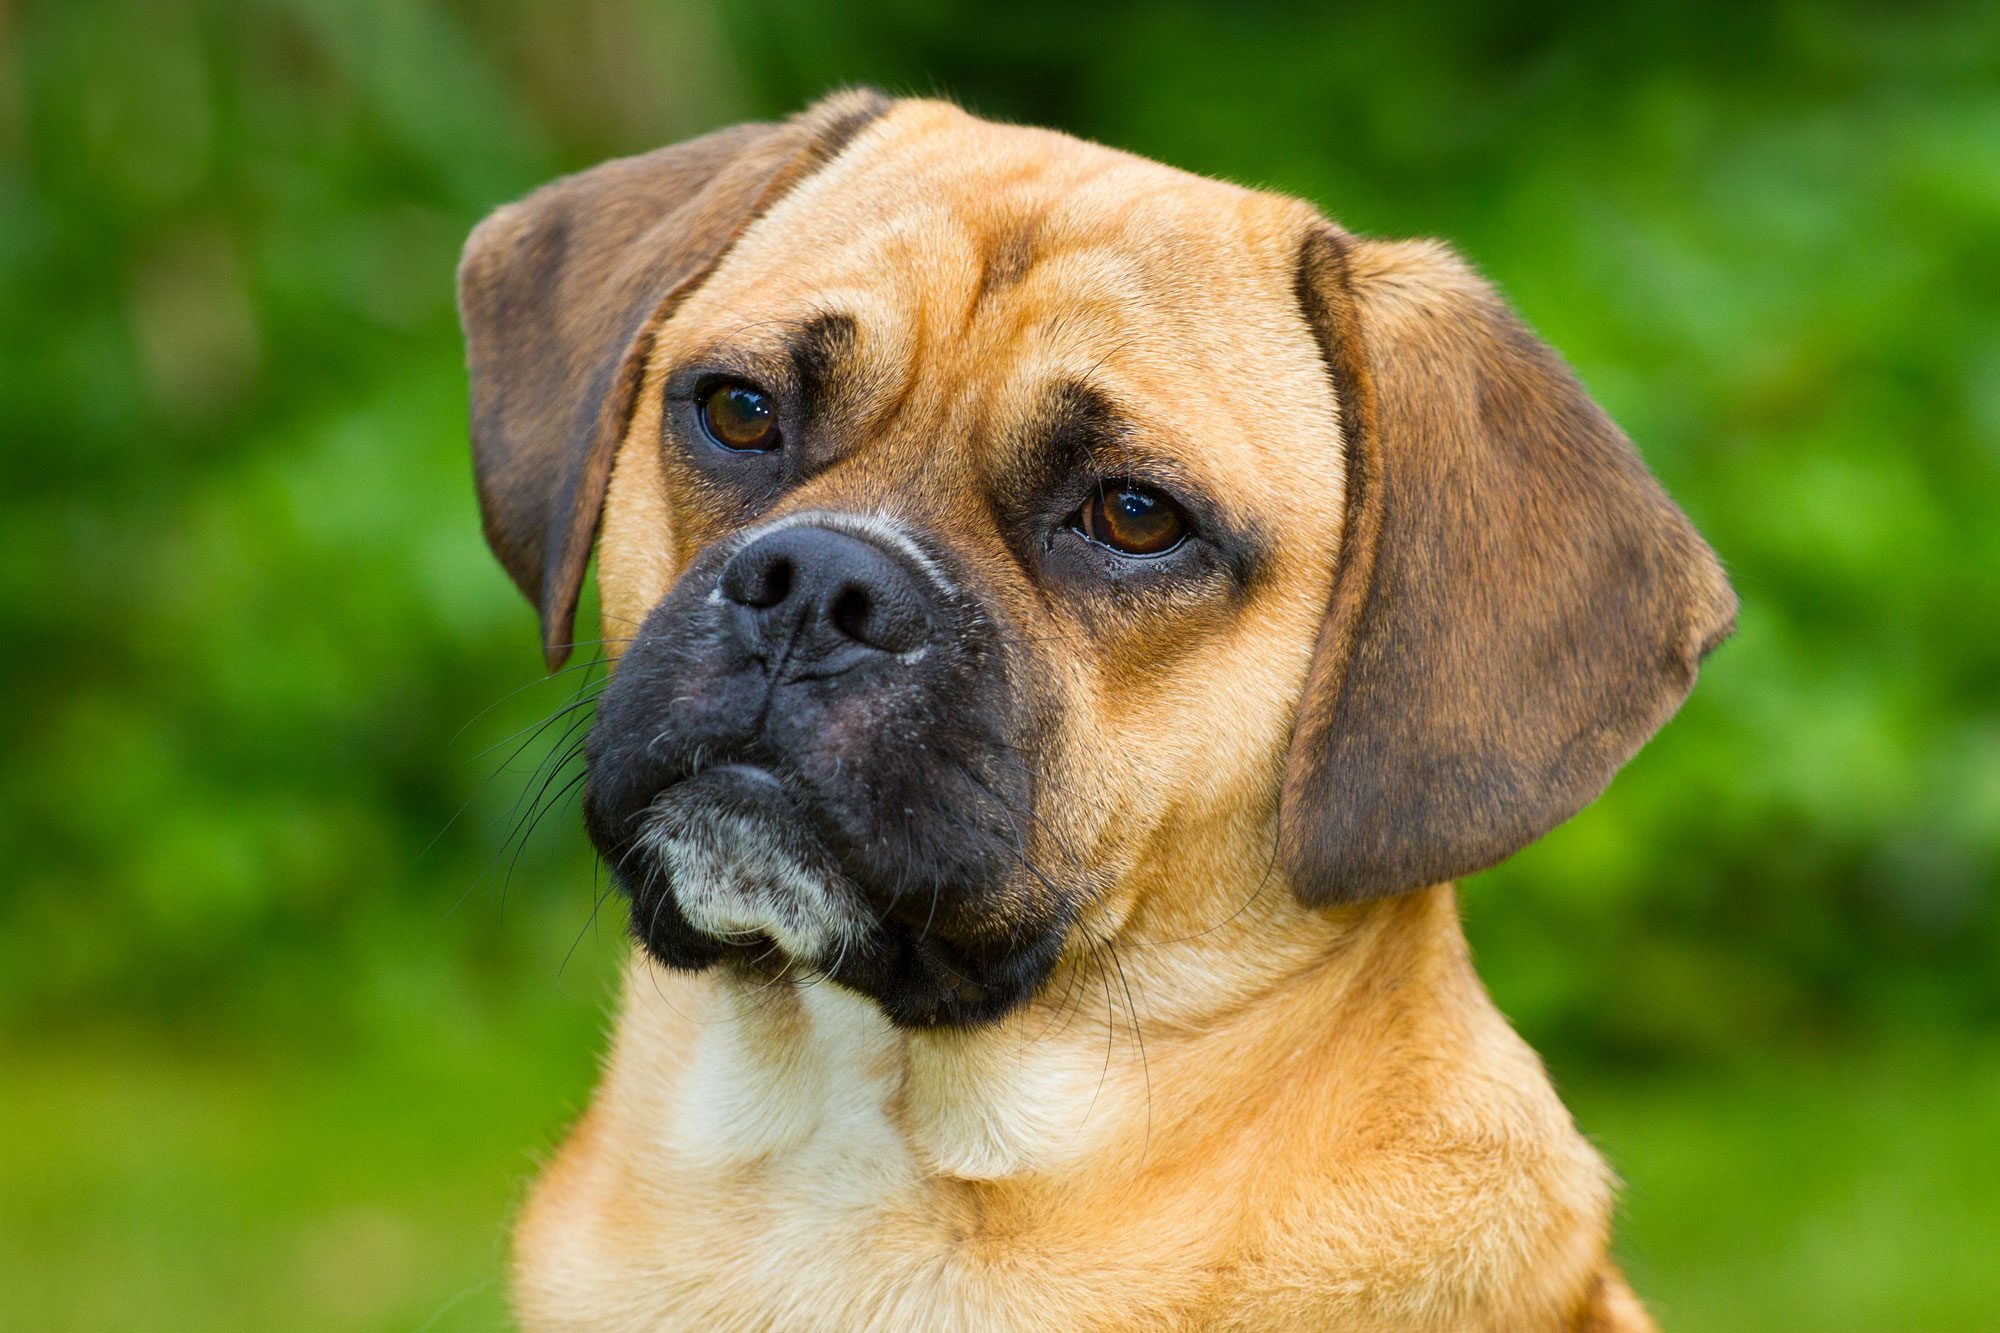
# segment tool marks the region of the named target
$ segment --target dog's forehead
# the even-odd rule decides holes
[[[684,347],[767,340],[819,314],[853,319],[878,384],[900,381],[886,396],[919,414],[983,383],[985,411],[1021,414],[1054,383],[1086,383],[1137,411],[1171,416],[1178,437],[1215,440],[1241,431],[1242,385],[1292,408],[1317,436],[1337,407],[1294,291],[1300,243],[1315,216],[1300,202],[1195,175],[1059,133],[982,121],[944,103],[905,102],[883,117],[749,229],[723,264],[676,314],[672,341]],[[1334,464],[1327,450],[1295,460],[1315,472]]]
[[[767,283],[777,267],[801,281],[879,283],[890,263],[907,284],[987,298],[1029,277],[1043,266],[1082,253],[1099,260],[1102,277],[1166,290],[1180,276],[1245,282],[1269,276],[1271,266],[1288,267],[1295,251],[1303,207],[1293,201],[1198,176],[1056,132],[987,122],[943,103],[905,102],[873,124],[833,162],[804,182],[743,237],[728,268],[759,273]]]

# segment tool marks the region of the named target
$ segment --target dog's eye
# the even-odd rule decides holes
[[[1129,481],[1104,482],[1072,519],[1072,526],[1089,540],[1131,556],[1160,556],[1178,547],[1187,535],[1187,522],[1180,508],[1169,498],[1156,491]]]
[[[739,452],[768,452],[780,446],[776,406],[769,394],[741,382],[725,381],[705,390],[698,399],[698,414],[702,429],[712,441],[723,448]]]

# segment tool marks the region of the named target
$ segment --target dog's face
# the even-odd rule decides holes
[[[1294,208],[1057,137],[955,118],[902,144],[858,143],[775,206],[656,333],[604,523],[606,633],[631,635],[590,743],[589,829],[630,889],[641,938],[678,965],[728,958],[802,961],[870,994],[907,1022],[964,1021],[1000,1012],[1039,985],[1082,912],[1112,912],[1136,862],[1164,828],[1273,795],[1327,592],[1340,520],[1341,458],[1328,435],[1339,406],[1292,287],[1301,233]]]
[[[1587,801],[1678,702],[1734,606],[1713,560],[1563,369],[1461,266],[1437,249],[1358,242],[1296,202],[1204,180],[1054,134],[986,124],[944,106],[844,95],[780,126],[751,127],[573,177],[496,216],[475,233],[461,277],[487,532],[561,644],[597,528],[605,636],[622,650],[588,743],[587,826],[631,898],[635,934],[668,966],[814,970],[869,995],[899,1024],[967,1024],[996,1017],[1037,991],[1063,953],[1194,890],[1188,874],[1244,877],[1277,859],[1302,898],[1323,904],[1394,894],[1490,864]]]

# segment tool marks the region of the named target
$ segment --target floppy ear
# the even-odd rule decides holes
[[[551,670],[567,657],[579,590],[594,539],[615,445],[627,424],[653,334],[685,295],[710,273],[742,231],[799,181],[832,158],[890,103],[871,91],[833,94],[785,123],[745,125],[565,177],[490,215],[471,233],[458,272],[459,310],[467,344],[473,454],[485,534],[498,559],[539,612],[545,657]]]
[[[1701,658],[1733,628],[1735,599],[1716,559],[1566,366],[1467,265],[1438,244],[1364,242],[1319,223],[1302,248],[1297,292],[1335,385],[1346,464],[1346,513],[1333,588],[1289,752],[1280,808],[1281,855],[1297,889],[1312,904],[1359,901],[1446,881],[1492,865],[1586,805],[1685,699]]]

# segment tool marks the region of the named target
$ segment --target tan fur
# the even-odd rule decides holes
[[[609,480],[598,550],[605,637],[616,645],[668,591],[688,557],[731,527],[660,436],[660,381],[677,359],[717,343],[756,345],[762,325],[832,308],[855,315],[869,376],[845,391],[859,428],[776,512],[826,508],[886,514],[941,532],[1037,644],[1038,681],[1069,720],[1044,764],[1059,801],[1043,810],[1035,846],[1054,874],[1090,884],[1089,903],[1054,977],[1036,998],[991,1027],[937,1032],[894,1030],[867,1001],[831,986],[630,965],[610,1059],[589,1111],[541,1177],[515,1232],[515,1308],[529,1328],[1635,1330],[1651,1327],[1606,1259],[1611,1179],[1471,970],[1450,885],[1329,908],[1305,906],[1273,863],[1279,792],[1347,521],[1342,454],[1327,442],[1343,412],[1294,295],[1301,238],[1320,222],[1300,203],[1216,183],[1047,132],[987,124],[937,102],[900,102],[748,224],[716,268],[653,329]],[[1049,380],[1087,375],[1111,387],[1148,439],[1257,523],[1275,545],[1268,576],[1241,600],[1138,607],[1089,618],[1037,594],[996,537],[982,496],[1024,445],[1010,428]],[[1354,241],[1350,264],[1388,290],[1478,282],[1430,249]]]

